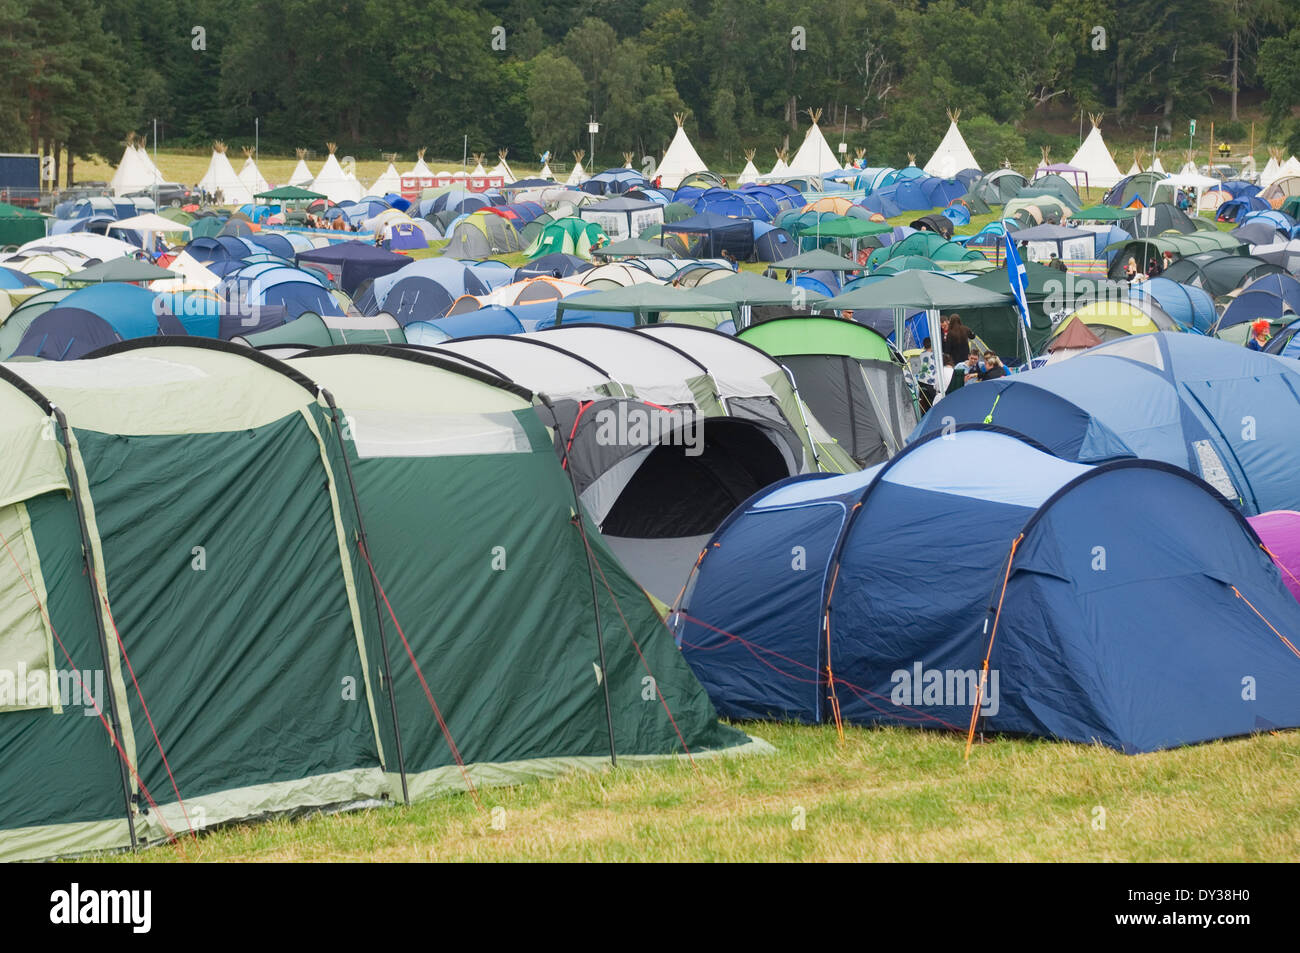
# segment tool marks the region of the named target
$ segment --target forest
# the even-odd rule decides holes
[[[797,146],[809,110],[821,110],[822,123],[875,164],[900,165],[937,145],[949,110],[961,110],[963,132],[978,157],[995,162],[1053,144],[1041,118],[1105,113],[1107,129],[1155,122],[1169,135],[1186,134],[1188,119],[1215,113],[1224,138],[1245,139],[1238,102],[1254,102],[1268,140],[1300,152],[1300,6],[1289,0],[641,0],[578,0],[561,6],[537,0],[337,0],[326,3],[291,0],[0,0],[0,151],[37,151],[61,157],[60,181],[73,181],[77,158],[119,155],[127,134],[157,132],[166,148],[205,148],[213,138],[252,145],[255,133],[262,151],[321,150],[328,139],[358,157],[391,153],[451,156],[506,148],[526,162],[588,146],[587,121],[601,123],[595,149],[605,164],[622,164],[621,153],[654,154],[667,144],[679,113],[706,158],[739,166],[741,149],[762,147],[761,165],[788,135]]]

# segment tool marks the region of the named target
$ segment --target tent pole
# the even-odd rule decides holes
[[[590,547],[586,539],[585,530],[582,524],[582,504],[570,463],[567,444],[564,449],[563,467],[569,479],[574,501],[574,521],[583,542],[591,587],[593,609],[601,673],[601,682],[605,707],[610,749],[611,766],[617,766],[616,745],[608,683],[608,672],[594,565]],[[549,411],[553,422],[558,423],[553,403],[547,395],[539,393],[537,397]]]
[[[103,622],[103,609],[96,573],[92,545],[71,448],[67,420],[61,409],[51,404],[49,406],[60,428],[65,455],[65,466],[80,531],[84,565],[94,607],[94,620],[99,638],[108,696],[110,725],[115,745],[121,748],[118,760],[124,795],[130,844],[133,851],[138,848],[138,838],[135,826],[132,789],[127,767],[116,693],[113,689],[107,633]]]
[[[393,723],[400,779],[404,804],[409,805],[410,801],[403,749],[395,698],[395,686],[392,678],[389,652],[376,576],[372,581],[371,589],[374,598],[378,624],[381,650],[383,657],[383,676],[386,683],[391,716]],[[319,393],[329,407],[338,439],[357,519],[358,543],[372,573],[374,569],[370,561],[370,554],[360,505],[336,404],[330,392],[321,387]]]
[[[942,382],[942,373],[943,345],[940,316],[938,309],[927,309],[927,322],[937,364],[936,373],[935,397],[932,406],[938,402],[942,396],[940,386]],[[901,308],[897,313],[896,322],[901,322]]]

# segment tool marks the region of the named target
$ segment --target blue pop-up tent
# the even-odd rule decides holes
[[[959,389],[938,403],[922,421],[912,439],[943,429],[945,422],[992,422],[1028,435],[1062,457],[1083,462],[1099,462],[1130,454],[1179,466],[1205,479],[1249,515],[1277,509],[1300,509],[1300,428],[1300,366],[1210,337],[1169,332],[1133,336],[1096,347],[1066,362]]]
[[[971,425],[921,441],[887,463],[854,475],[793,478],[760,492],[732,513],[707,544],[679,611],[670,617],[686,658],[722,715],[734,717],[897,724],[965,732],[978,702],[982,730],[1102,743],[1130,754],[1300,724],[1300,656],[1275,633],[1300,631],[1300,609],[1244,518],[1198,478],[1162,463],[1127,459],[1095,467],[1062,460],[999,428]]]

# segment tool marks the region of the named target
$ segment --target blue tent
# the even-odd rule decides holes
[[[751,221],[746,218],[731,218],[710,212],[703,212],[663,227],[665,232],[702,236],[703,245],[700,252],[703,257],[718,257],[724,248],[740,260],[747,260],[752,254],[754,241]]]
[[[1300,725],[1300,657],[1273,631],[1300,631],[1300,609],[1246,521],[1197,478],[1164,464],[1129,459],[1095,467],[1060,460],[1007,431],[979,426],[936,436],[861,474],[792,478],[760,492],[731,514],[706,545],[680,610],[669,616],[685,656],[720,712],[727,717],[906,725],[965,732],[978,703],[980,730],[1103,744],[1131,754]]]
[[[296,253],[296,260],[299,264],[310,263],[324,266],[334,276],[338,276],[338,286],[351,296],[364,281],[389,274],[410,264],[411,258],[375,247],[371,242],[348,241]]]
[[[1168,332],[1129,336],[1094,348],[1068,361],[959,389],[940,401],[919,425],[912,440],[942,429],[948,418],[958,423],[987,421],[1025,433],[1064,459],[1093,463],[1130,455],[1175,465],[1201,476],[1249,515],[1276,509],[1300,509],[1300,432],[1294,424],[1300,416],[1300,366],[1211,337]]]
[[[537,258],[515,270],[514,277],[516,281],[539,276],[564,277],[592,269],[592,263],[576,256],[559,253],[552,253]]]
[[[1276,273],[1261,276],[1250,283],[1232,300],[1219,318],[1216,330],[1220,330],[1262,318],[1274,321],[1281,319],[1285,313],[1300,314],[1300,281],[1288,274]]]
[[[752,224],[754,247],[754,257],[759,261],[777,261],[794,256],[796,244],[787,231],[765,222],[755,220]]]
[[[1267,202],[1257,196],[1244,196],[1240,198],[1235,198],[1221,204],[1216,211],[1216,220],[1221,221],[1241,222],[1251,212],[1268,210],[1272,207]]]
[[[1201,288],[1183,284],[1161,277],[1157,277],[1144,282],[1134,283],[1129,286],[1130,297],[1141,300],[1151,298],[1184,330],[1191,330],[1204,334],[1208,333],[1216,318],[1213,298]]]

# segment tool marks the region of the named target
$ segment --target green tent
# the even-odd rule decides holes
[[[112,282],[145,282],[163,279],[172,279],[177,277],[176,273],[160,267],[149,262],[130,257],[122,257],[93,265],[65,276],[64,282],[74,284]]]
[[[498,783],[608,764],[611,747],[628,759],[762,749],[739,732],[722,726],[649,605],[589,526],[578,532],[571,493],[527,393],[499,379],[414,352],[360,348],[284,364],[250,349],[220,342],[168,338],[121,343],[83,361],[13,364],[0,368],[0,440],[13,449],[0,465],[0,532],[12,557],[0,565],[0,784],[0,860],[44,858],[160,842],[180,832],[280,813],[367,805]],[[597,639],[592,583],[605,627]],[[22,692],[4,673],[25,672]]]
[[[284,185],[265,192],[258,193],[253,197],[256,199],[277,202],[309,202],[320,199],[327,199],[326,195],[293,185]]]
[[[723,278],[704,282],[697,288],[703,294],[742,306],[816,307],[827,299],[822,295],[804,288],[746,271],[740,271]]]
[[[590,260],[592,248],[600,241],[608,239],[598,224],[573,216],[567,216],[553,221],[544,226],[525,250],[525,255],[530,259],[553,253],[564,253]]]
[[[1137,209],[1129,208],[1116,208],[1105,205],[1094,205],[1079,211],[1071,216],[1071,222],[1117,222],[1135,218],[1139,214]]]
[[[821,424],[858,466],[868,467],[897,455],[919,420],[915,398],[886,340],[877,332],[861,324],[839,318],[795,316],[762,322],[745,329],[737,337],[774,357],[792,374],[798,394]]]
[[[1031,323],[1027,335],[1032,353],[1040,353],[1054,329],[1053,319],[1058,320],[1077,308],[1096,301],[1128,299],[1127,289],[1106,280],[1068,273],[1026,260],[1026,297]],[[960,313],[963,322],[974,331],[986,345],[1002,356],[1016,354],[1023,360],[1024,347],[1020,330],[1022,319],[1013,301],[1005,299],[1001,304],[963,306]],[[970,280],[967,284],[993,293],[1005,293],[1010,287],[1007,269],[998,268]]]
[[[31,210],[0,202],[0,247],[19,246],[33,240],[46,237],[46,223],[43,215]]]

